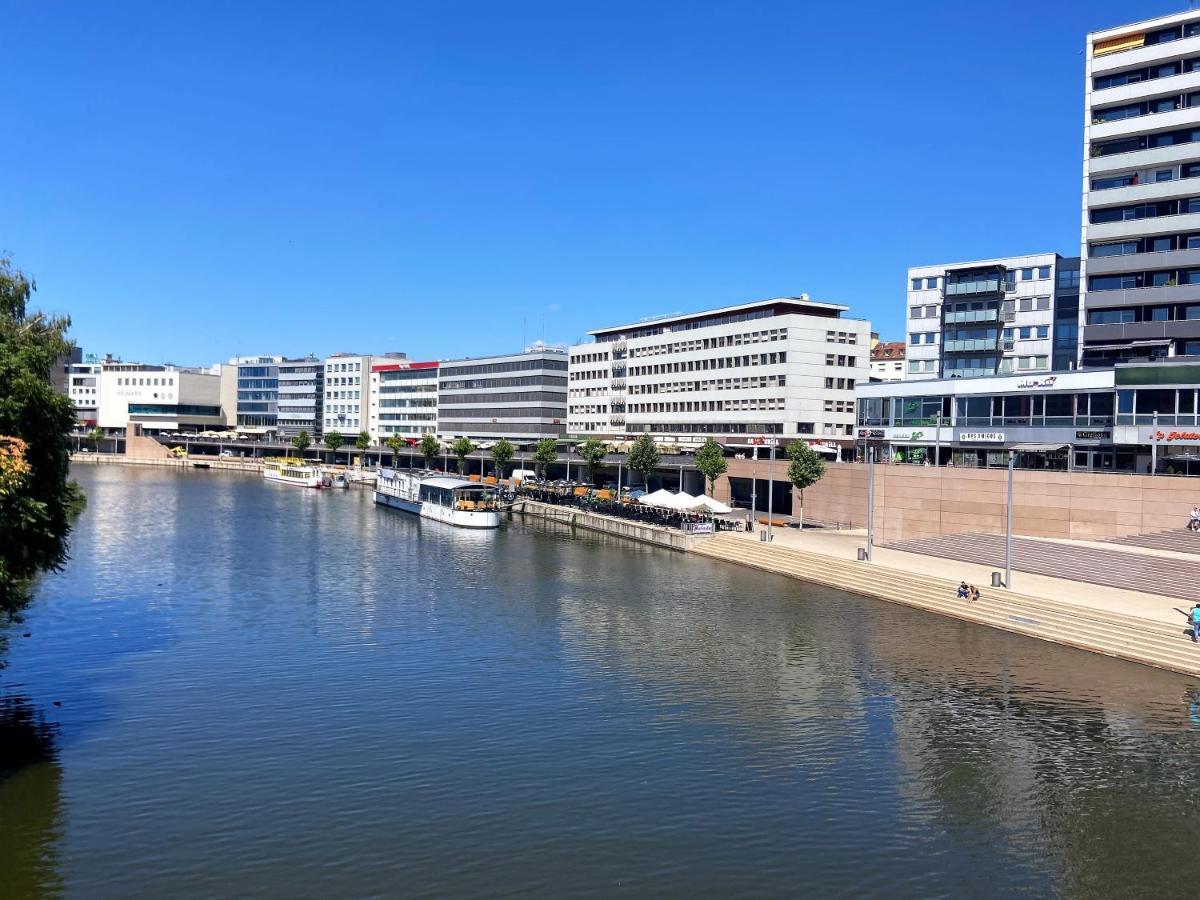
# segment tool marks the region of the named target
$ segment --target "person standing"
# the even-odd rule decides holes
[[[1196,603],[1191,612],[1192,639],[1194,643],[1200,640],[1200,603]]]

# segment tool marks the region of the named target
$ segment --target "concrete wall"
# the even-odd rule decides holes
[[[1017,470],[1014,477],[1014,532],[1019,535],[1082,540],[1094,540],[1184,527],[1192,507],[1200,504],[1200,480],[1182,477]],[[1001,533],[1005,529],[1007,473],[1005,469],[964,469],[882,464],[875,466],[875,525],[878,543],[969,532]],[[866,525],[866,468],[865,464],[828,464],[826,477],[805,492],[805,520],[824,524],[862,527]],[[728,475],[750,477],[750,461],[730,460]],[[725,476],[717,482],[717,499],[727,499],[730,491]],[[793,492],[794,510],[799,511],[799,492]],[[766,470],[761,460],[756,470],[760,479]],[[777,461],[776,478],[784,471]]]
[[[595,514],[569,506],[559,506],[528,500],[520,500],[514,506],[514,511],[524,516],[530,516],[563,523],[588,530],[610,534],[645,543],[683,552],[689,551],[697,540],[707,539],[685,534],[676,530],[652,527],[639,523]]]

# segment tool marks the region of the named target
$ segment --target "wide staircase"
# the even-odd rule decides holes
[[[1108,543],[1152,549],[1193,554],[1200,554],[1200,531],[1191,531],[1185,528],[1175,530],[1146,533],[1124,537],[1107,539]]]
[[[751,540],[732,534],[719,534],[697,544],[692,551],[702,555],[953,617],[958,619],[1187,674],[1200,675],[1200,647],[1189,640],[1183,615],[1177,626],[1103,610],[1091,610],[1056,601],[981,586],[981,600],[970,604],[956,597],[957,581],[880,567],[876,564],[842,559]]]

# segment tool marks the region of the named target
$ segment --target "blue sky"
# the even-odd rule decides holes
[[[210,363],[236,354],[403,350],[422,359],[511,351],[536,338],[574,344],[591,328],[653,315],[795,293],[847,304],[889,338],[900,338],[906,266],[1035,251],[1078,252],[1082,145],[1083,41],[1087,31],[1179,10],[1181,2],[853,4],[660,2],[146,3],[0,2],[4,30],[7,137],[0,145],[0,247],[39,282],[39,305],[73,315],[75,337],[87,349],[152,362]]]

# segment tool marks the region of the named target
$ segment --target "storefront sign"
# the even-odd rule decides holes
[[[1196,431],[1163,431],[1159,430],[1150,432],[1149,439],[1155,442],[1200,442],[1200,432]]]
[[[1079,441],[1110,441],[1112,437],[1112,431],[1092,431],[1082,430],[1075,432],[1075,439]]]
[[[961,442],[1003,443],[1005,439],[1005,433],[1001,432],[960,432],[957,439]]]
[[[1020,381],[1017,385],[1018,389],[1045,389],[1054,387],[1057,380],[1057,376],[1051,375],[1039,378],[1031,378]]]
[[[858,439],[878,439],[883,440],[886,436],[886,432],[882,429],[870,429],[860,428],[857,433]]]
[[[915,430],[910,432],[906,431],[904,432],[894,431],[891,437],[891,441],[908,442],[915,442],[925,440],[925,434],[923,431]]]

